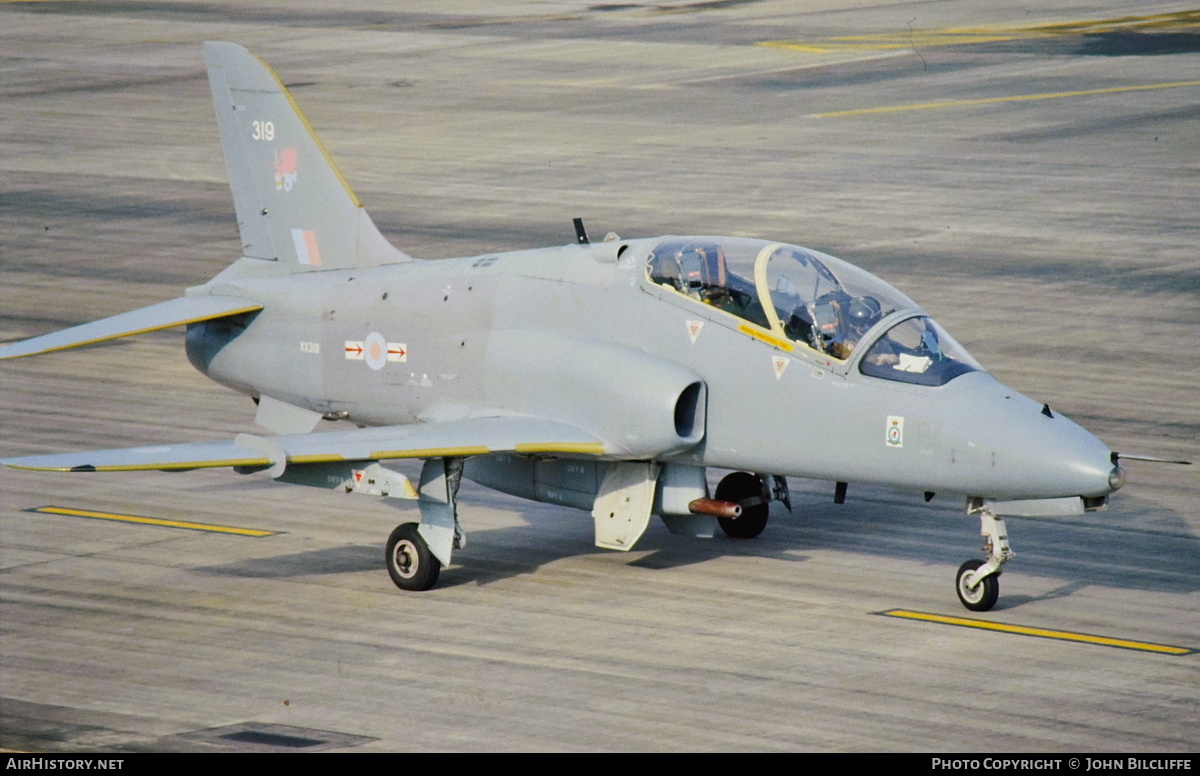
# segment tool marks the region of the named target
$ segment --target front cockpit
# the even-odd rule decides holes
[[[651,251],[645,268],[649,282],[738,319],[739,330],[794,354],[824,357],[825,364],[849,367],[856,360],[860,372],[871,377],[930,386],[942,385],[962,373],[983,369],[975,360],[907,297],[870,273],[826,254],[792,245],[737,238],[686,237],[665,239]]]
[[[906,319],[893,326],[876,339],[859,362],[859,370],[864,374],[885,379],[921,385],[940,386],[962,374],[983,369],[955,340],[930,318],[920,316]]]

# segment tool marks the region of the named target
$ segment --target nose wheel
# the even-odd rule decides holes
[[[968,578],[973,578],[976,571],[985,564],[982,560],[975,559],[967,561],[961,565],[957,573],[956,586],[958,597],[963,606],[972,611],[988,611],[993,607],[998,599],[999,591],[998,572],[985,577],[972,587],[967,582]]]
[[[963,606],[972,611],[987,611],[993,608],[999,597],[999,577],[1002,565],[1015,556],[1009,545],[1005,522],[995,514],[985,500],[974,498],[968,500],[968,514],[979,514],[981,522],[981,531],[984,538],[984,550],[989,554],[986,561],[975,559],[964,562],[958,569],[955,586],[958,597]]]

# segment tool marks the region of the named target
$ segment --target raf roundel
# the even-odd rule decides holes
[[[386,364],[388,360],[388,343],[382,335],[376,332],[372,332],[364,339],[364,359],[369,367],[373,370],[378,370],[383,368]]]

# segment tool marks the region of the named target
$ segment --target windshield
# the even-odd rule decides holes
[[[941,386],[963,373],[984,369],[956,341],[931,319],[926,316],[905,320],[891,328],[870,347],[860,363],[860,371],[864,374],[894,381],[931,386]]]

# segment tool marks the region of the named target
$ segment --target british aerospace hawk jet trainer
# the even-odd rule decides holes
[[[434,261],[417,260],[393,247],[380,233],[272,70],[237,44],[210,41],[203,47],[240,230],[243,255],[216,277],[173,300],[0,348],[0,359],[39,354],[186,324],[186,352],[195,369],[257,402],[256,423],[271,433],[224,441],[12,458],[3,463],[23,469],[72,472],[232,468],[241,473],[263,472],[281,482],[419,500],[420,522],[399,525],[387,541],[386,568],[396,585],[409,591],[430,589],[465,537],[455,505],[461,477],[520,497],[592,511],[598,547],[632,549],[656,514],[677,534],[753,538],[765,529],[772,500],[789,505],[788,476],[832,481],[840,503],[850,482],[961,496],[981,521],[987,557],[964,562],[956,577],[956,592],[967,609],[988,610],[997,601],[1000,568],[1012,555],[1002,515],[1065,515],[1100,509],[1125,479],[1116,454],[1080,426],[998,382],[912,300],[864,270],[819,252],[780,242],[702,235],[590,242],[577,219],[577,242],[565,246]],[[384,465],[399,458],[424,461],[418,484]],[[733,470],[709,493],[707,468]],[[320,419],[345,422],[345,430],[313,432]]]

